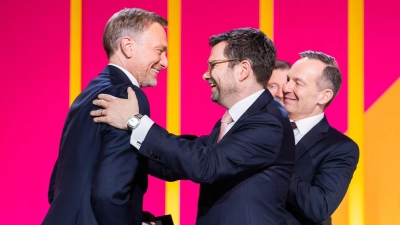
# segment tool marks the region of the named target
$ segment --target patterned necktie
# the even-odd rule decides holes
[[[229,124],[233,122],[233,120],[228,111],[226,111],[221,120],[220,134],[219,135],[217,143],[218,142],[219,142],[223,136],[228,125]]]

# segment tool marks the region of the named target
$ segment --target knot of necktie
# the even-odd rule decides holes
[[[292,129],[296,129],[297,127],[296,123],[295,122],[291,122]]]
[[[221,120],[221,123],[225,123],[229,124],[229,123],[233,122],[233,120],[229,113],[229,111],[226,111]]]

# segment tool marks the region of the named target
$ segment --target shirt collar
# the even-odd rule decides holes
[[[228,111],[234,122],[236,122],[243,114],[257,99],[265,90],[266,89],[263,89],[243,99],[232,106]]]
[[[304,135],[309,132],[312,128],[324,118],[324,113],[322,113],[320,114],[306,118],[299,120],[295,121],[296,125],[300,133],[300,134]],[[294,122],[293,120],[289,120],[292,122]]]
[[[125,75],[129,78],[133,85],[137,86],[138,88],[139,86],[138,82],[135,78],[130,72],[123,68],[115,64],[111,63],[110,63],[107,65],[111,65],[116,67],[123,71]]]

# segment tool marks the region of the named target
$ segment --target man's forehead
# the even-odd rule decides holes
[[[320,60],[306,58],[302,58],[295,62],[289,72],[289,75],[294,76],[292,75],[303,74],[321,74],[323,70],[326,66],[323,62],[319,61]]]
[[[210,55],[209,60],[210,61],[217,59],[221,59],[225,58],[224,54],[225,48],[227,44],[226,42],[221,42],[216,45],[212,47]]]

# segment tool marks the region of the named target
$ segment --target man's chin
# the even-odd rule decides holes
[[[218,103],[219,101],[219,95],[218,95],[214,93],[211,95],[211,100],[214,102]]]
[[[155,87],[157,85],[157,81],[155,80],[156,81],[144,82],[141,84],[140,85],[141,88],[148,87]]]

